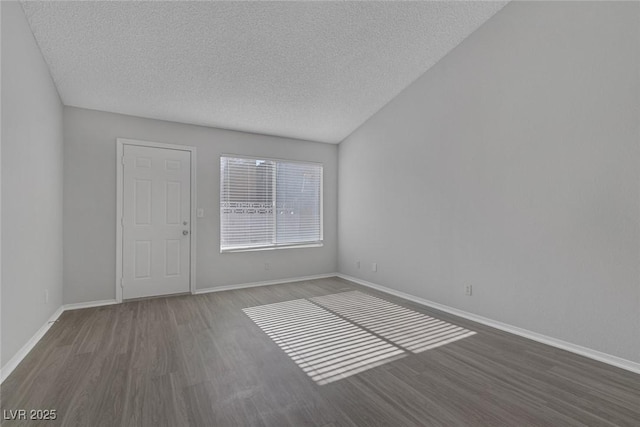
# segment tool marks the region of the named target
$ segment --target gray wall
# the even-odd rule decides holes
[[[353,276],[486,317],[638,362],[640,358],[640,200],[639,196],[640,160],[640,3],[577,2],[515,3],[507,6],[342,143],[339,149],[339,272]],[[473,285],[473,297],[464,296],[465,284]],[[378,262],[378,273],[371,272],[371,262]]]
[[[62,171],[63,161],[62,116],[63,108],[48,69],[30,30],[20,5],[13,2],[2,2],[2,182],[2,250],[1,365],[5,364],[34,334],[62,304]],[[49,302],[45,305],[44,290],[49,292]]]
[[[198,205],[205,209],[205,217],[197,219],[197,289],[335,272],[337,268],[337,146],[167,122],[70,107],[64,107],[65,160],[64,183],[64,302],[69,303],[111,299],[115,298],[116,178],[116,138],[120,137],[195,146],[197,150],[197,189]],[[324,246],[320,248],[305,248],[219,254],[219,156],[224,153],[324,162]],[[264,267],[265,262],[271,264],[268,272]]]

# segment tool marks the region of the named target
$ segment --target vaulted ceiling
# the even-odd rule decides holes
[[[23,8],[65,105],[208,126],[332,143],[341,141],[502,8],[506,2],[228,2],[106,2],[22,2]]]

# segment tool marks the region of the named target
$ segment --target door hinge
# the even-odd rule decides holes
[[[120,279],[120,284],[121,288],[125,287],[123,285],[123,278]]]
[[[126,161],[124,156],[122,156],[121,161],[122,165],[126,165]]]
[[[121,217],[121,222],[120,220],[121,224],[121,227],[124,227],[124,219],[125,218]]]

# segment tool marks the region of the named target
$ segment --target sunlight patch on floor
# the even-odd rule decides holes
[[[400,306],[358,291],[352,291],[311,298],[310,300],[342,316],[360,326],[411,352],[417,353],[444,345],[477,334],[475,332]]]
[[[307,375],[320,384],[326,384],[347,377],[406,355],[404,351],[330,312],[304,299],[295,300],[242,309]]]

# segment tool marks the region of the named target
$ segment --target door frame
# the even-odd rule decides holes
[[[123,214],[124,204],[123,200],[124,192],[124,170],[123,165],[124,149],[124,145],[138,146],[176,150],[190,152],[190,159],[191,177],[190,181],[191,191],[190,222],[191,226],[190,241],[190,266],[189,287],[191,294],[195,294],[196,289],[195,285],[196,281],[196,222],[197,218],[196,181],[196,148],[192,146],[154,142],[124,138],[116,138],[116,149],[117,153],[116,162],[117,167],[116,196],[116,269],[115,292],[117,303],[122,303],[123,299],[123,290],[122,286],[123,270]]]

